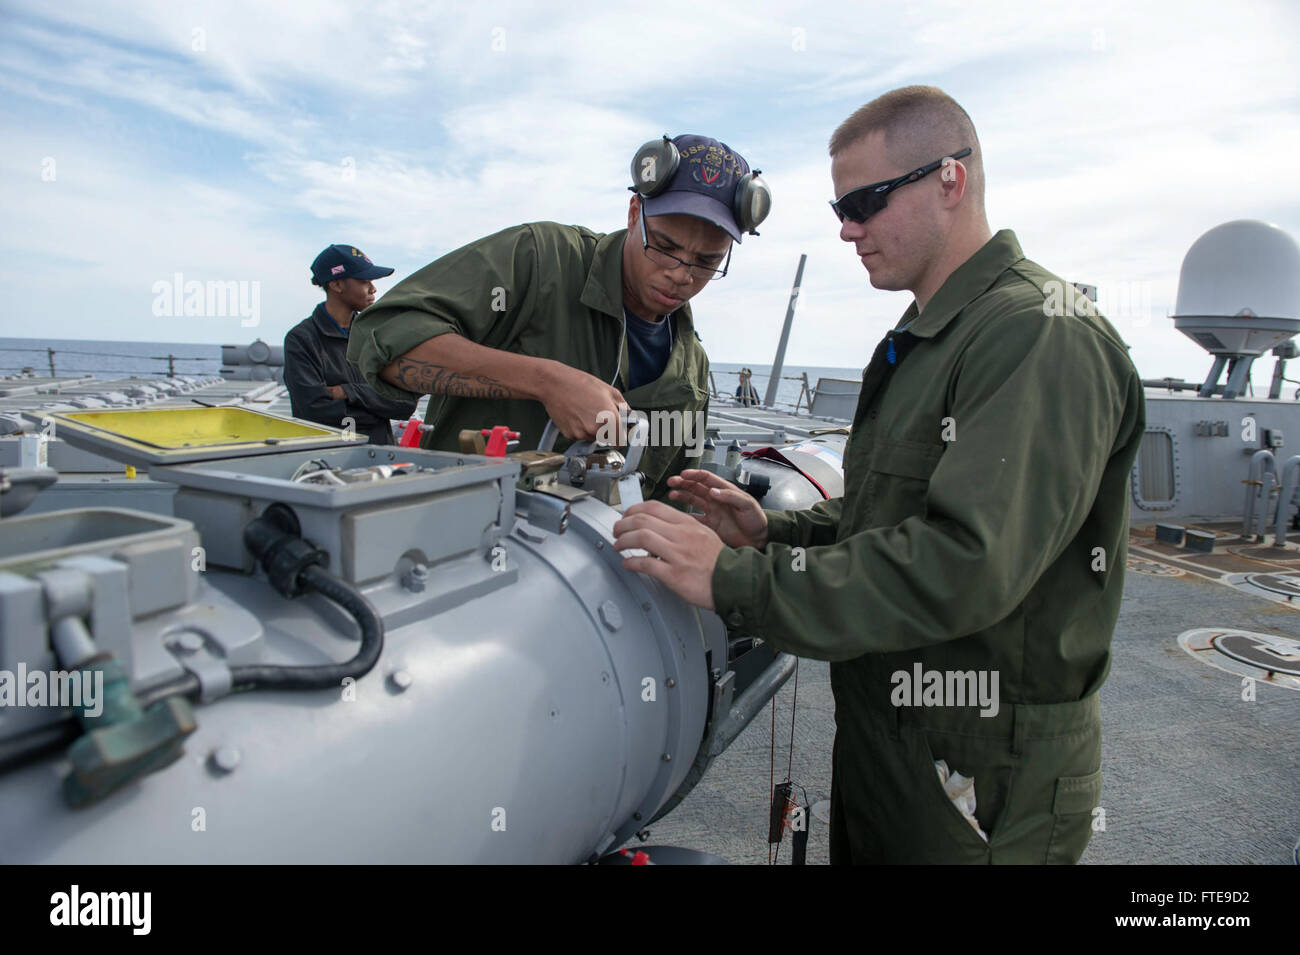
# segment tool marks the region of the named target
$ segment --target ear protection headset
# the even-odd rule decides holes
[[[637,150],[631,164],[632,190],[644,199],[652,198],[664,192],[681,165],[681,157],[677,147],[666,134],[662,139],[649,141]],[[740,177],[735,185],[731,205],[736,222],[742,232],[757,235],[756,227],[769,215],[771,207],[771,195],[769,187],[761,177],[761,170],[755,169]]]

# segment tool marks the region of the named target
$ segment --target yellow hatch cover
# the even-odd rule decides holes
[[[41,416],[55,419],[55,436],[73,445],[132,464],[174,463],[251,454],[335,446],[366,441],[364,436],[349,437],[341,430],[240,407],[181,407],[107,411],[47,412]]]

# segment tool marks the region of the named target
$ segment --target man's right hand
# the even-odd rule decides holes
[[[761,550],[766,545],[768,534],[768,522],[765,514],[754,497],[710,471],[699,469],[687,469],[668,479],[670,500],[686,503],[704,512],[690,515],[714,531],[726,545],[733,547],[751,546]]]
[[[590,440],[596,437],[603,424],[621,420],[630,407],[619,390],[589,374],[555,361],[549,371],[547,390],[542,399],[546,411],[561,433],[570,440]]]
[[[346,398],[346,393],[342,385],[330,385],[328,389],[330,396],[336,399]]]

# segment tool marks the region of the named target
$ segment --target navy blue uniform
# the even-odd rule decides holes
[[[285,361],[284,380],[291,398],[292,412],[295,417],[335,427],[344,427],[344,418],[353,418],[356,433],[368,435],[371,444],[394,444],[391,419],[408,420],[415,411],[416,403],[382,396],[367,384],[362,374],[347,361],[348,332],[337,324],[321,302],[312,314],[289,331],[284,342]],[[329,393],[330,385],[342,385],[346,398],[335,398]]]

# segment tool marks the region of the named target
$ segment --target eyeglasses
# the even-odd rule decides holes
[[[707,266],[689,263],[682,260],[664,250],[649,245],[645,222],[646,217],[642,209],[638,216],[640,222],[644,253],[648,259],[658,267],[668,270],[672,270],[684,265],[691,280],[715,280],[723,277],[727,274],[732,247],[729,245],[726,259],[721,269],[714,269]]]
[[[895,179],[870,184],[851,191],[829,204],[841,222],[847,219],[857,223],[863,223],[886,207],[886,195],[901,186],[917,181],[943,166],[945,162],[962,158],[970,154],[973,150],[969,147],[923,166]]]

